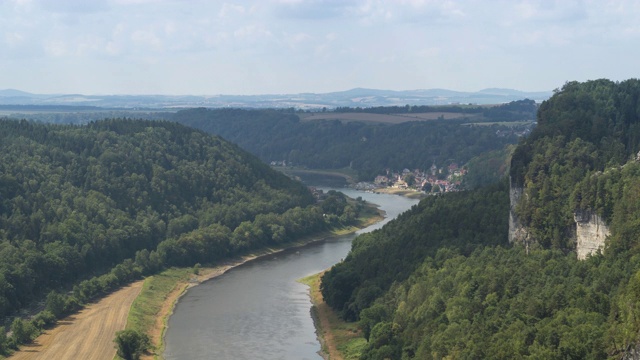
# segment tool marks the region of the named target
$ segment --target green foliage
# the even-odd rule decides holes
[[[191,109],[177,112],[172,120],[219,135],[237,144],[266,161],[285,160],[289,163],[319,169],[337,169],[349,167],[357,171],[359,179],[370,180],[387,169],[419,168],[427,169],[435,162],[441,166],[454,162],[464,163],[473,157],[485,151],[500,149],[506,145],[517,142],[516,135],[501,137],[496,134],[497,130],[509,131],[508,127],[495,125],[479,126],[461,126],[466,120],[451,120],[417,121],[398,124],[373,124],[357,122],[343,122],[336,120],[300,121],[297,115],[288,111],[225,109]],[[534,103],[523,106],[530,110],[521,112],[504,109],[505,113],[514,114],[520,121],[523,117],[530,119],[536,107]],[[392,108],[366,109],[371,112],[399,111],[405,113],[404,107],[398,109]],[[486,109],[478,107],[476,113],[480,113]]]
[[[468,202],[445,195],[426,200],[379,231],[356,239],[352,250],[343,263],[337,265],[323,278],[323,292],[326,300],[346,318],[360,320],[360,326],[368,340],[362,359],[483,359],[585,359],[630,358],[638,354],[640,325],[640,165],[635,157],[640,145],[640,80],[630,80],[619,83],[599,80],[585,83],[568,83],[540,108],[537,129],[515,149],[511,164],[511,186],[523,186],[524,194],[515,211],[540,246],[525,249],[519,246],[504,248],[505,226],[492,226],[506,221],[506,187],[502,187],[502,196],[493,195],[502,205],[490,209],[491,192],[479,190],[460,193]],[[609,224],[611,232],[604,251],[579,262],[573,252],[575,224],[574,216],[599,215]],[[468,219],[479,219],[488,212],[481,222],[462,222],[456,214]],[[427,241],[416,241],[421,233],[423,238],[438,239],[429,246]],[[471,236],[460,238],[469,229]]]
[[[508,145],[500,150],[496,150],[483,153],[471,159],[465,166],[468,172],[463,179],[463,187],[467,189],[473,189],[477,188],[501,181],[509,172],[511,157],[516,147],[515,145]]]
[[[574,225],[573,216],[576,211],[588,211],[598,214],[615,224],[614,208],[621,198],[622,192],[618,181],[620,170],[608,171],[613,167],[618,167],[634,157],[640,148],[640,80],[632,79],[618,83],[607,80],[599,80],[582,83],[570,82],[541,105],[538,114],[538,125],[529,138],[520,144],[513,155],[510,174],[514,186],[523,187],[526,195],[518,206],[517,213],[521,221],[529,230],[534,239],[545,248],[551,247],[568,250],[573,248],[572,238]]]
[[[65,305],[65,296],[61,295],[54,291],[52,291],[46,296],[45,310],[53,314],[55,318],[59,318],[63,316],[66,312]]]
[[[32,301],[48,294],[46,309],[57,318],[79,309],[82,303],[112,291],[144,274],[150,274],[170,265],[193,266],[196,262],[210,263],[245,250],[270,243],[287,241],[298,235],[326,228],[321,212],[313,207],[313,197],[304,186],[271,169],[256,158],[220,138],[170,122],[115,119],[91,123],[85,126],[44,125],[23,121],[1,120],[0,126],[0,315],[5,316]],[[251,237],[234,230],[241,225],[255,229]],[[51,292],[73,287],[73,296]]]
[[[12,333],[12,337],[17,344],[23,344],[30,343],[37,334],[37,330],[35,326],[30,322],[19,318],[15,318],[11,324],[10,329]]]
[[[133,330],[123,330],[117,332],[114,341],[116,343],[117,355],[126,360],[136,360],[150,347],[150,340],[146,334]]]
[[[338,310],[345,319],[354,320],[358,318],[361,311],[366,308],[395,282],[404,280],[421,265],[425,257],[434,255],[440,246],[459,247],[465,253],[471,253],[477,245],[504,244],[507,237],[508,199],[505,183],[487,188],[472,192],[450,193],[426,198],[380,230],[360,236],[354,240],[351,251],[344,261],[338,264],[325,274],[322,281],[322,293],[325,300],[329,305]]]
[[[626,345],[630,344],[637,331],[635,323],[629,321],[633,315],[626,312],[621,320],[613,321],[609,314],[616,305],[609,302],[609,294],[616,294],[621,289],[617,284],[624,282],[629,270],[639,266],[617,259],[592,258],[583,262],[553,250],[530,251],[526,256],[522,248],[485,247],[478,249],[468,256],[443,248],[432,258],[428,258],[407,280],[397,284],[370,308],[379,313],[389,314],[375,325],[385,327],[383,341],[369,341],[364,358],[376,358],[376,354],[389,352],[388,344],[395,344],[394,349],[403,353],[390,358],[438,359],[443,358],[487,358],[604,359],[613,347],[605,341],[609,329],[621,328],[615,334],[622,346],[624,334],[628,334]],[[634,295],[632,287],[622,298],[628,302]],[[398,331],[388,332],[389,324],[393,324]]]

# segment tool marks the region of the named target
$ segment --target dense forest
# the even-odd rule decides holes
[[[142,276],[173,265],[192,266],[196,263],[209,263],[256,248],[281,244],[336,225],[351,223],[357,218],[363,203],[347,201],[343,194],[333,192],[319,205],[306,187],[273,170],[254,156],[218,137],[171,122],[114,119],[82,125],[46,125],[23,121],[1,120],[0,128],[0,315],[4,318],[35,301],[46,297],[45,310],[29,321],[17,318],[10,324],[11,338],[0,328],[0,354],[30,339],[61,316],[77,310],[81,304]]]
[[[379,231],[356,238],[350,255],[323,276],[322,290],[327,302],[346,319],[358,321],[367,341],[361,351],[361,359],[440,359],[444,358],[491,359],[631,359],[639,353],[640,313],[640,205],[640,164],[636,159],[640,119],[640,81],[634,79],[621,82],[603,80],[567,83],[539,108],[537,129],[515,149],[511,166],[511,185],[505,178],[501,183],[471,191],[441,195],[427,199]],[[605,249],[581,261],[576,258],[572,226],[574,211],[590,211],[603,216],[611,230]],[[507,216],[509,205],[508,185],[523,186],[525,195],[517,210],[538,245],[527,248],[507,242]]]
[[[502,149],[505,145],[517,143],[518,137],[514,132],[514,127],[492,123],[497,122],[533,119],[537,106],[533,101],[525,100],[493,107],[444,107],[388,107],[360,109],[364,112],[379,113],[397,113],[453,110],[484,115],[484,125],[468,125],[469,120],[446,120],[414,121],[397,124],[375,124],[329,120],[301,121],[293,110],[193,109],[179,111],[172,117],[174,121],[222,136],[256,155],[266,162],[285,160],[289,164],[318,169],[339,169],[349,167],[357,171],[360,180],[371,180],[386,169],[428,169],[434,163],[441,167],[454,162],[462,164],[483,152]],[[515,129],[524,130],[524,125]],[[344,107],[335,111],[346,111]]]
[[[614,207],[635,199],[629,187],[622,187],[616,174],[631,173],[630,169],[624,170],[616,169],[634,159],[640,148],[640,81],[634,79],[618,83],[607,80],[600,80],[583,83],[571,82],[555,93],[552,98],[541,105],[538,115],[538,127],[514,152],[511,171],[513,186],[523,187],[526,195],[516,210],[521,222],[528,228],[535,242],[546,248],[570,249],[574,247],[572,241],[573,215],[578,210],[595,211],[611,224],[615,224]],[[618,232],[611,229],[614,236]]]
[[[340,169],[348,167],[357,171],[360,180],[371,180],[386,170],[419,169],[425,170],[435,163],[439,168],[454,163],[463,164],[478,155],[488,151],[500,151],[505,145],[517,143],[518,137],[515,132],[521,133],[531,128],[538,106],[533,100],[519,100],[504,104],[491,106],[465,105],[430,106],[386,106],[363,108],[340,107],[332,110],[327,110],[322,114],[351,113],[414,116],[431,113],[459,114],[459,119],[415,121],[397,124],[359,122],[335,120],[299,120],[307,114],[293,109],[191,109],[175,112],[146,110],[105,109],[94,107],[50,106],[12,106],[8,108],[31,120],[48,123],[67,124],[84,124],[94,120],[109,118],[142,118],[150,120],[171,120],[215,134],[239,145],[268,163],[285,161],[296,166],[318,169]]]

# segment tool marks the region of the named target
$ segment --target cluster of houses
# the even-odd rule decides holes
[[[400,172],[390,170],[386,170],[386,174],[377,176],[373,183],[362,182],[355,185],[356,189],[367,190],[372,190],[384,187],[391,187],[403,189],[412,189],[429,193],[435,193],[457,191],[460,189],[461,181],[467,171],[464,167],[459,167],[457,163],[452,163],[446,167],[438,168],[434,163],[428,171],[423,171],[418,169],[414,170],[405,169]]]
[[[359,190],[370,191],[388,187],[402,189],[411,189],[428,193],[439,193],[456,191],[460,190],[462,178],[466,175],[467,169],[455,163],[452,163],[445,167],[438,168],[435,163],[426,171],[416,169],[412,171],[406,168],[401,171],[385,170],[385,175],[378,175],[373,182],[359,182],[352,186]],[[321,189],[310,188],[316,199],[321,200],[326,196]],[[284,161],[271,161],[269,165],[274,166],[283,167],[292,166],[292,164]]]
[[[278,161],[271,161],[270,164],[272,166],[285,167],[289,166],[293,166],[293,164],[289,163],[288,164],[286,160],[282,160]]]
[[[528,127],[523,130],[516,130],[512,129],[506,130],[497,130],[495,134],[499,137],[508,137],[514,135],[518,137],[528,136],[531,132],[532,128]]]

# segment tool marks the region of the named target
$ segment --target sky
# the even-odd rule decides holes
[[[193,0],[0,0],[0,89],[16,89],[41,94],[76,93],[88,95],[114,94],[227,95],[318,93],[347,90],[358,87],[393,90],[406,90],[440,88],[462,91],[474,91],[494,87],[533,91],[547,91],[562,87],[565,82],[605,78],[617,81],[638,77],[640,54],[640,0],[595,1],[403,0],[257,0],[235,1]]]

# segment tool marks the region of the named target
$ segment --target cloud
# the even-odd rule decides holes
[[[561,22],[566,24],[568,23],[579,22],[587,19],[588,15],[584,1],[574,1],[570,0],[554,1],[545,1],[540,0],[536,1],[524,1],[516,5],[515,15],[521,20],[545,23],[554,23]]]
[[[47,11],[58,13],[96,13],[105,11],[109,9],[109,2],[105,0],[34,0],[34,2]]]
[[[632,59],[639,56],[636,44],[640,42],[640,2],[629,0],[606,2],[598,0],[455,0],[222,0],[0,0],[0,68],[4,69],[2,79],[15,78],[13,87],[20,87],[20,80],[28,79],[49,86],[68,86],[57,81],[48,82],[45,69],[42,77],[28,75],[33,68],[50,69],[56,63],[55,71],[80,72],[96,77],[94,81],[79,84],[97,92],[109,92],[108,88],[99,91],[99,86],[137,86],[140,69],[144,69],[146,88],[154,88],[153,75],[159,89],[165,79],[182,79],[173,91],[209,93],[260,92],[270,91],[285,92],[304,86],[301,90],[313,92],[362,86],[389,88],[447,87],[453,83],[469,87],[498,79],[505,83],[484,83],[481,87],[527,84],[538,88],[546,80],[552,89],[572,78],[579,78],[606,62],[594,54],[609,53]],[[620,61],[615,74],[627,73],[636,77],[637,70],[627,61]],[[534,69],[543,75],[525,77],[523,69]],[[564,67],[560,62],[585,64],[579,67]],[[245,83],[239,84],[235,72],[241,72]],[[198,74],[216,74],[204,79]],[[597,73],[603,77],[608,69]],[[106,69],[97,74],[96,68]]]
[[[226,18],[233,17],[239,15],[241,15],[245,13],[245,8],[244,6],[226,3],[225,2],[222,6],[222,7],[218,13],[218,17],[221,18]]]
[[[273,12],[278,18],[305,20],[324,20],[334,18],[341,18],[346,17],[351,13],[351,9],[358,4],[358,1],[348,0],[311,0],[307,1],[295,0],[281,0],[272,2]]]

